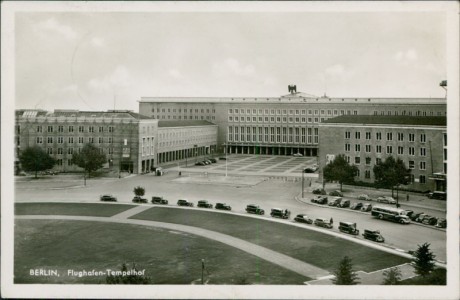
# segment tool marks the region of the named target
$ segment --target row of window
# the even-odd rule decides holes
[[[82,149],[83,148],[69,148],[63,149],[65,148],[59,148],[55,149],[50,147],[47,148],[47,153],[51,155],[53,154],[62,155],[66,153],[67,154],[71,155],[75,153],[80,153]],[[99,152],[101,153],[105,153],[106,152],[109,154],[113,154],[113,148],[107,148],[107,150],[105,152],[103,148],[99,148]]]
[[[380,115],[385,115],[390,116],[392,115],[397,116],[399,115],[404,116],[408,115],[409,116],[433,116],[435,115],[435,112],[431,111],[427,112],[428,111],[414,111],[416,112],[410,111],[397,111],[397,110],[393,112],[391,111],[380,111]],[[442,116],[443,114],[442,112],[438,111],[436,114],[438,116]],[[378,111],[374,111],[374,115],[378,115]],[[448,115],[446,114],[448,113],[444,112],[444,115]]]
[[[152,108],[151,111],[153,113],[157,112],[158,113],[162,112],[163,113],[167,112],[169,113],[173,112],[171,113],[193,113],[193,112],[197,113],[201,112],[202,113],[210,113],[210,112],[214,113],[216,112],[215,109],[211,109],[197,108],[194,109],[190,108],[191,109],[183,108],[184,109],[180,108]]]
[[[420,161],[419,164],[419,170],[426,170],[426,162],[424,161]],[[415,169],[415,161],[409,159],[408,164],[409,169]],[[354,158],[354,164],[356,165],[360,165],[361,163],[361,157],[357,156],[355,157]],[[365,165],[369,165],[368,166],[372,165],[372,160],[370,157],[366,157],[365,160]],[[382,158],[376,158],[376,162],[374,163],[378,164],[382,162],[381,159]],[[351,160],[349,156],[347,156],[348,163]]]
[[[422,184],[426,184],[426,175],[419,175],[419,183]],[[371,177],[371,170],[365,170],[364,173],[364,178],[366,179],[370,179]],[[409,177],[409,183],[414,183],[415,181],[415,176],[414,174],[410,174]],[[358,177],[360,177],[360,172],[358,169],[357,176]]]
[[[387,132],[386,135],[386,140],[388,141],[392,141],[394,136],[397,138],[397,141],[404,141],[405,139],[405,134],[401,132],[399,132],[394,135],[393,132]],[[419,135],[419,142],[424,143],[426,143],[426,134],[423,133]],[[408,133],[408,141],[411,142],[415,142],[415,134],[413,133]],[[361,132],[357,130],[354,134],[354,138],[358,140],[361,139]],[[382,140],[382,132],[375,132],[375,139],[378,140]],[[367,140],[371,140],[372,136],[371,132],[365,132],[365,139]],[[351,132],[349,131],[345,131],[345,139],[351,139]]]
[[[228,118],[229,122],[266,122],[275,123],[273,122],[280,123],[318,123],[328,119],[329,118],[325,118],[321,117],[322,118],[314,117],[316,118],[308,117],[309,118],[303,117],[266,117],[268,116],[263,117],[259,116],[259,117],[252,116],[254,117],[246,116],[248,117],[240,116],[242,117],[234,116],[229,116]]]
[[[255,142],[276,143],[317,144],[319,140],[318,132],[318,128],[309,128],[265,127],[248,127],[228,126],[228,136],[227,138],[229,142]]]
[[[183,116],[183,120],[209,120],[215,120],[215,116],[188,116]],[[174,115],[173,116],[169,115],[168,116],[162,115],[158,115],[157,114],[156,119],[165,119],[172,120],[170,119],[177,120],[182,120],[182,116],[178,116]],[[152,115],[153,118],[155,118],[155,115]]]
[[[239,114],[242,115],[246,114],[247,115],[296,115],[326,115],[330,116],[334,115],[335,116],[348,114],[346,115],[357,115],[359,111],[355,110],[341,110],[333,109],[335,110],[330,109],[326,110],[322,109],[321,110],[317,109],[313,110],[299,109],[293,110],[295,109],[286,110],[288,109],[253,109],[233,108],[228,109],[228,114],[233,115]]]
[[[214,131],[210,131],[207,129],[194,129],[190,130],[191,129],[184,131],[174,131],[160,132],[158,133],[159,137],[159,139],[174,138],[186,137],[202,135],[207,135],[214,134]]]
[[[405,153],[405,147],[401,146],[394,147],[390,145],[385,146],[379,145],[374,145],[376,154],[377,153],[382,153],[382,149],[386,147],[386,154],[392,154],[393,152],[393,148],[397,148],[397,154],[400,155],[404,155]],[[427,154],[427,149],[424,147],[420,147],[419,150],[419,155],[422,156],[426,156]],[[415,152],[415,147],[408,147],[408,151],[407,153],[412,156],[415,156],[416,150]],[[364,148],[366,153],[371,153],[373,148],[372,145],[363,145],[366,147]],[[361,145],[356,143],[354,148],[355,152],[360,152],[361,150]],[[345,145],[345,152],[350,152],[351,150],[351,144],[347,143]]]
[[[95,143],[96,140],[99,144],[105,143],[104,142],[104,137],[67,137],[67,143],[72,144],[77,142],[81,144],[85,143],[85,139],[87,143]],[[45,139],[48,144],[50,144],[54,143],[55,139],[54,137],[46,137],[46,139],[43,138],[45,137],[38,136],[40,137],[36,137],[36,144],[43,144],[43,143]],[[65,139],[63,138],[65,137],[56,137],[56,142],[59,144],[63,144]],[[106,143],[113,143],[113,138],[111,137],[106,137]]]
[[[67,132],[71,133],[74,132],[78,132],[74,130],[76,130],[80,133],[88,132],[92,133],[97,132],[101,133],[108,132],[114,132],[114,126],[85,126],[81,125],[77,126],[71,125],[67,126],[61,125],[46,125],[48,126],[37,125],[36,130],[36,132],[43,132],[44,127],[46,127],[47,132],[50,133],[57,132],[62,133],[64,132],[64,128],[67,127]]]

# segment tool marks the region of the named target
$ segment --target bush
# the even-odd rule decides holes
[[[135,187],[133,191],[136,196],[144,196],[145,194],[145,188],[140,186],[136,186],[138,187]]]
[[[433,270],[430,274],[424,277],[420,276],[415,277],[404,280],[403,280],[398,284],[402,285],[446,285],[447,280],[446,277],[447,273],[445,269],[438,268],[438,269]]]

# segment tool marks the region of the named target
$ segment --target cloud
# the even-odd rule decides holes
[[[39,23],[36,27],[37,30],[48,32],[53,32],[58,34],[69,40],[73,40],[77,37],[77,33],[69,26],[59,23],[55,18],[51,18]]]
[[[409,49],[405,51],[400,51],[395,54],[394,57],[395,60],[400,62],[405,65],[410,64],[408,63],[414,62],[418,60],[418,53],[413,49]]]
[[[237,60],[233,58],[227,58],[225,61],[213,64],[213,72],[217,75],[223,76],[230,75],[234,75],[238,76],[247,77],[254,76],[256,73],[255,67],[251,64],[243,65]]]
[[[183,77],[183,76],[180,71],[179,71],[176,69],[170,69],[168,72],[169,75],[175,79],[182,79]]]
[[[132,77],[129,70],[123,65],[118,65],[112,73],[108,74],[102,78],[93,78],[88,81],[88,87],[92,89],[98,91],[111,91],[115,89],[125,88],[130,86],[132,81],[131,80]]]
[[[90,41],[91,45],[93,45],[95,47],[101,47],[105,46],[105,42],[104,39],[97,37],[93,37]]]

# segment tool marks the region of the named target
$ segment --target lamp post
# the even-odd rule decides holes
[[[225,164],[226,169],[225,170],[225,176],[226,178],[228,173],[227,162],[227,145],[225,145],[225,162],[226,166]]]
[[[304,175],[306,171],[307,168],[303,168],[302,171],[302,198],[304,198]]]
[[[201,260],[202,264],[201,277],[201,283],[203,286],[204,282],[204,267],[205,269],[204,263],[204,259]]]

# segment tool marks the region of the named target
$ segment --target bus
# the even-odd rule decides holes
[[[406,215],[406,211],[402,209],[393,207],[379,206],[375,206],[372,208],[371,215],[374,217],[376,217],[382,220],[387,220],[400,223],[403,224],[409,224],[410,222],[410,218]]]

